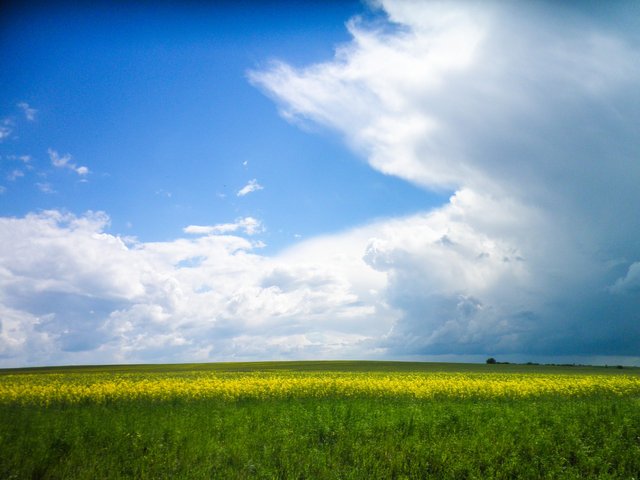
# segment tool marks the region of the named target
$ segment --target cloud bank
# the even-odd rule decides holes
[[[54,211],[0,220],[0,362],[6,365],[128,361],[180,361],[285,358],[477,358],[488,355],[519,359],[580,358],[588,361],[640,363],[640,215],[640,161],[640,45],[637,30],[610,27],[629,14],[623,6],[605,16],[580,12],[577,6],[380,1],[373,6],[383,15],[374,22],[356,18],[347,23],[353,41],[339,47],[333,60],[299,69],[280,62],[250,74],[251,81],[276,100],[284,117],[294,122],[313,122],[336,132],[375,169],[427,188],[453,192],[447,205],[415,215],[381,220],[342,233],[311,239],[270,258],[256,253],[257,244],[241,236],[261,227],[251,216],[229,224],[185,227],[185,232],[199,236],[167,242],[144,243],[107,234],[108,217],[98,212],[75,216]]]
[[[326,358],[334,356],[359,356],[362,349],[359,345],[384,332],[377,324],[369,325],[367,320],[375,314],[377,300],[371,297],[371,290],[384,284],[384,275],[365,276],[348,282],[350,266],[340,255],[327,255],[320,261],[308,261],[315,256],[309,251],[287,257],[267,258],[254,253],[255,244],[242,237],[219,233],[222,229],[199,230],[197,238],[145,244],[104,233],[110,219],[104,214],[90,212],[80,217],[55,211],[47,211],[22,218],[0,218],[0,361],[5,365],[102,362],[216,360],[259,358]],[[233,224],[233,230],[255,228],[255,219],[247,218]]]
[[[448,205],[422,216],[390,222],[370,242],[364,258],[370,266],[387,275],[386,301],[401,313],[391,332],[379,341],[388,352],[421,354],[498,352],[531,355],[639,355],[640,307],[638,295],[621,295],[635,280],[640,250],[636,241],[640,232],[638,181],[640,176],[638,127],[640,118],[640,62],[637,33],[615,30],[570,7],[535,7],[526,3],[496,4],[381,1],[379,5],[391,23],[370,25],[356,18],[347,24],[354,41],[338,49],[335,60],[301,69],[277,62],[268,70],[251,74],[252,81],[277,100],[286,119],[316,122],[340,133],[349,145],[366,158],[371,167],[428,188],[455,190]]]

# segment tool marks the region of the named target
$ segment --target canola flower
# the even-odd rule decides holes
[[[179,374],[155,373],[142,374],[138,373],[114,374],[105,373],[29,374],[0,376],[0,403],[48,405],[53,404],[105,403],[145,399],[158,401],[177,400],[221,399],[231,401],[242,399],[360,397],[384,398],[399,397],[422,399],[453,398],[461,399],[522,398],[550,395],[570,397],[594,395],[640,396],[640,377],[628,375],[600,375],[468,373],[348,373],[286,372],[214,373],[191,372]]]

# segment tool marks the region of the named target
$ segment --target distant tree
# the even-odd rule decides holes
[[[486,364],[496,364],[497,362],[495,358],[491,357],[486,360]]]

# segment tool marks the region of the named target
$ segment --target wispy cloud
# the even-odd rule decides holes
[[[18,169],[14,169],[14,170],[10,172],[7,176],[8,181],[14,181],[19,178],[24,177],[24,175],[25,175],[23,171]]]
[[[241,189],[237,192],[237,196],[240,197],[244,196],[248,194],[259,190],[263,190],[264,187],[258,183],[257,179],[252,179]]]
[[[4,118],[0,124],[0,142],[4,141],[5,139],[9,138],[9,137],[13,131],[13,126],[12,128],[13,122],[8,118]]]
[[[252,217],[238,218],[234,223],[229,223],[207,226],[191,225],[184,228],[184,233],[195,234],[204,234],[208,235],[211,234],[215,235],[222,234],[226,234],[241,231],[248,235],[253,235],[264,231],[264,227],[260,221]]]
[[[73,169],[74,167],[70,162],[71,158],[72,158],[70,154],[68,154],[61,156],[55,151],[51,149],[48,149],[48,153],[51,161],[54,166],[59,168],[63,168],[67,167]]]
[[[172,196],[172,192],[164,190],[165,189],[157,189],[155,193],[156,195],[168,198],[171,198]]]
[[[48,152],[52,165],[58,168],[63,168],[69,169],[81,176],[85,176],[89,174],[89,169],[85,166],[78,166],[72,162],[72,157],[69,153],[62,155],[58,154],[58,152],[50,148]]]
[[[26,165],[30,164],[33,158],[29,155],[9,155],[8,154],[7,159],[12,160],[17,160],[25,164]]]
[[[36,187],[43,193],[47,194],[51,194],[56,193],[51,184],[47,182],[38,182],[37,184],[36,182]]]
[[[37,110],[29,106],[29,104],[25,102],[20,102],[16,105],[24,112],[25,118],[29,121],[35,121],[37,112]]]

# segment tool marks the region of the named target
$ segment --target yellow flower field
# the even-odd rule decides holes
[[[388,397],[406,397],[420,399],[447,398],[522,398],[551,395],[574,397],[593,395],[640,396],[640,377],[628,375],[583,375],[526,373],[522,374],[504,373],[406,373],[280,372],[218,373],[187,372],[179,374],[152,373],[140,374],[87,373],[6,375],[0,377],[0,402],[9,403],[47,405],[53,403],[102,403],[120,400],[150,399],[157,400],[218,398],[228,400],[247,398],[263,399],[270,398]]]

